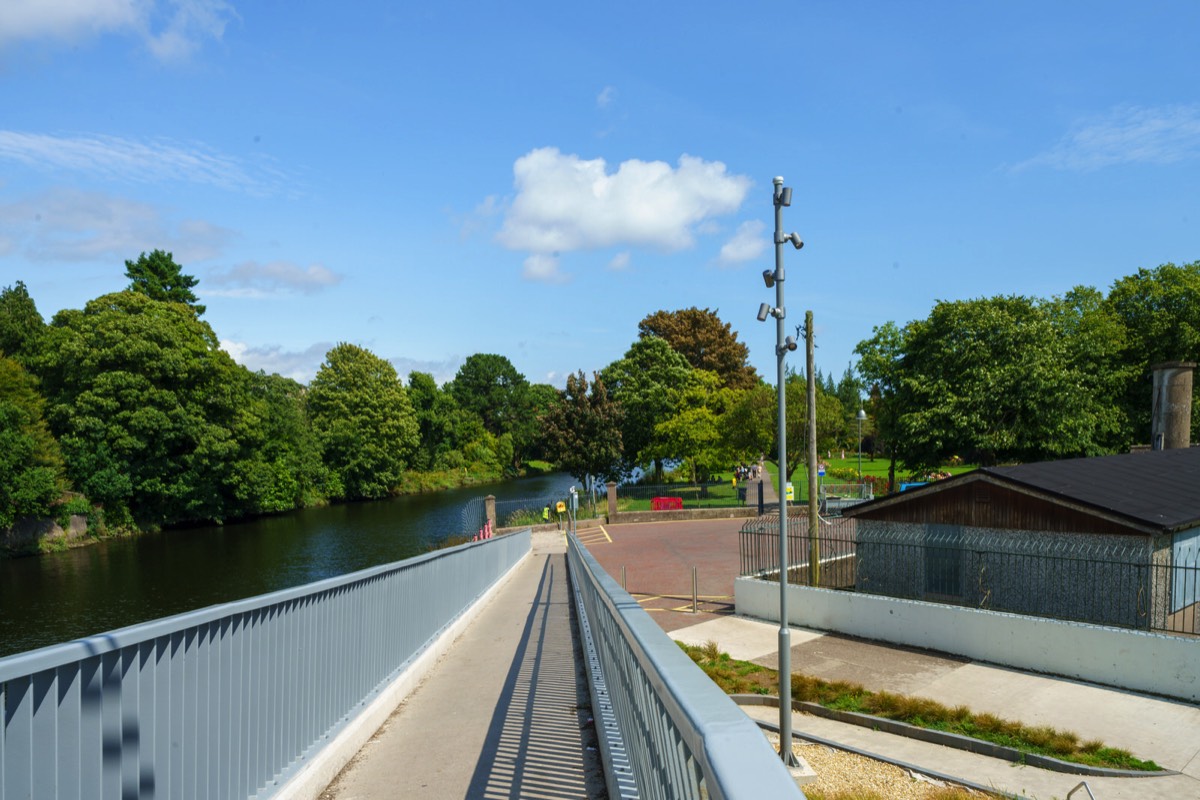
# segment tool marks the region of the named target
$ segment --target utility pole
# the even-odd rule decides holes
[[[815,588],[820,586],[820,559],[818,489],[816,434],[815,348],[813,318],[813,311],[807,310],[805,317],[807,417],[808,527],[809,531],[809,572],[810,586]]]

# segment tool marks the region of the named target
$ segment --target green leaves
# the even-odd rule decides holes
[[[618,406],[608,395],[603,381],[596,375],[590,386],[581,370],[567,377],[566,389],[560,402],[551,406],[541,418],[550,455],[562,469],[582,481],[589,475],[608,480],[616,480],[621,476],[623,449],[620,429],[621,412]]]
[[[417,419],[406,393],[391,364],[362,348],[343,343],[329,351],[324,362],[310,386],[307,398],[309,414],[327,466],[337,476],[347,499],[385,497],[398,482],[409,458],[419,443]]]

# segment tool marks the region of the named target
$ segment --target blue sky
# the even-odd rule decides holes
[[[5,0],[0,5],[0,287],[23,279],[45,317],[126,285],[123,261],[155,248],[170,250],[198,284],[207,320],[240,363],[308,381],[335,342],[357,343],[394,363],[402,377],[417,368],[446,381],[472,352],[503,353],[532,381],[562,385],[568,372],[597,370],[625,353],[643,316],[662,308],[711,307],[739,333],[761,375],[774,378],[774,326],[754,320],[760,302],[774,300],[759,276],[773,265],[771,179],[782,174],[795,193],[784,224],[805,238],[804,251],[786,250],[788,327],[815,311],[818,367],[839,376],[875,324],[926,317],[934,302],[1007,293],[1052,296],[1082,283],[1103,289],[1137,268],[1200,260],[1200,4],[1184,2],[670,3],[314,3],[291,0]]]

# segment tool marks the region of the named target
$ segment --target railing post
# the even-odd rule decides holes
[[[493,495],[487,495],[485,498],[485,520],[491,524],[491,529],[495,530],[497,526],[496,522],[496,497]]]
[[[617,487],[617,483],[613,481],[609,481],[606,486],[607,488],[607,512],[608,522],[611,524],[614,519],[617,512],[617,496],[616,491]]]
[[[758,515],[761,516],[764,514],[764,482],[761,477],[758,482]]]

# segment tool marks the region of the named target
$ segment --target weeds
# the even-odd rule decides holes
[[[827,681],[807,675],[793,674],[791,684],[793,701],[815,703],[832,709],[866,714],[969,737],[1013,748],[1025,753],[1041,755],[1092,766],[1139,771],[1160,771],[1160,767],[1153,761],[1138,759],[1127,751],[1108,747],[1096,739],[1081,743],[1077,734],[1042,726],[1027,727],[1018,722],[1003,719],[989,713],[975,713],[963,706],[949,707],[928,698],[912,697],[884,691],[873,692],[858,684],[842,681]],[[778,672],[751,662],[734,660],[710,640],[702,647],[678,644],[710,677],[721,689],[730,694],[749,693],[768,694],[778,685]]]

